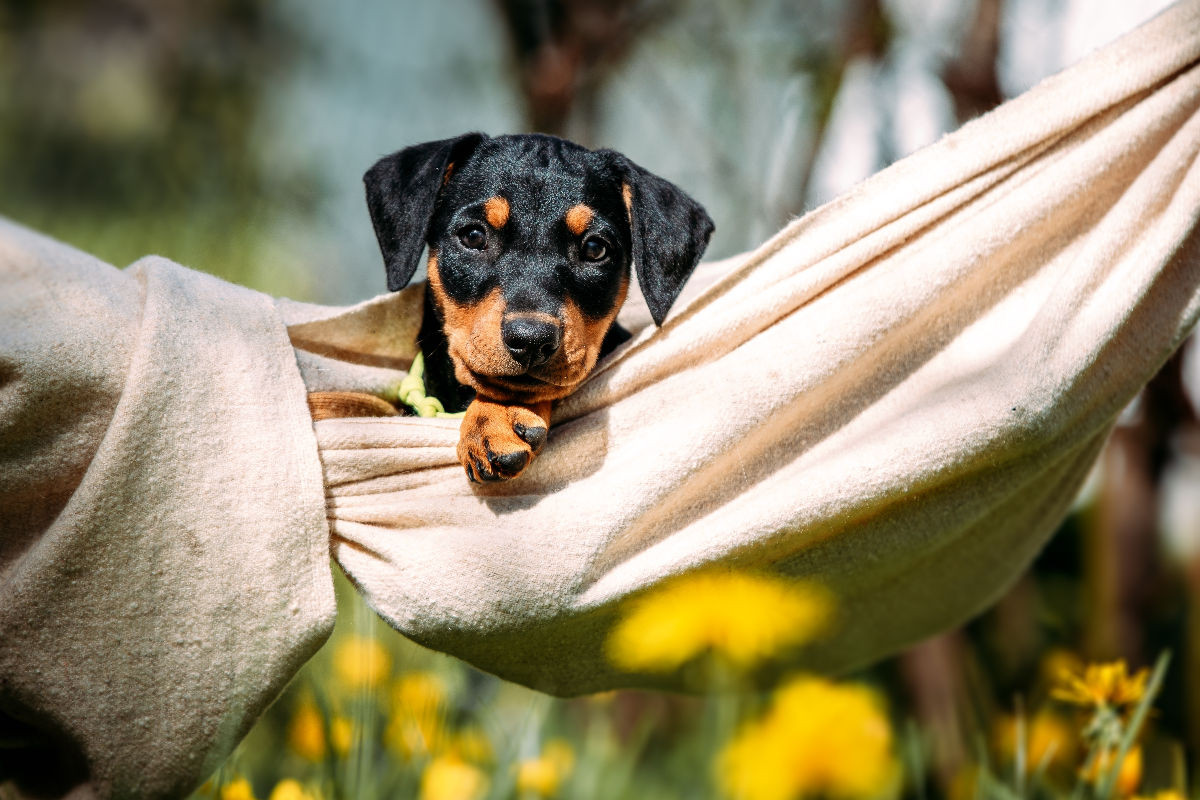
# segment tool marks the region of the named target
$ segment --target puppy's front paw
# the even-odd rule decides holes
[[[545,443],[549,425],[550,402],[533,405],[506,405],[478,397],[468,407],[463,420],[457,454],[470,480],[474,482],[487,482],[511,479],[522,472]]]

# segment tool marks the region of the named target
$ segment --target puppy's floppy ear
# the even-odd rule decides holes
[[[480,133],[469,133],[458,137],[415,145],[382,158],[364,174],[367,204],[385,264],[389,290],[397,291],[408,283],[417,269],[438,193],[443,184],[448,165],[457,159],[465,159],[486,136]]]
[[[704,208],[678,187],[640,167],[619,153],[607,151],[614,160],[618,173],[622,175],[624,197],[630,216],[633,258],[640,286],[655,324],[661,325],[668,311],[701,258],[715,226]]]

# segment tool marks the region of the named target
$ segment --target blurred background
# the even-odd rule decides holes
[[[718,224],[708,258],[726,257],[756,246],[787,222],[1135,26],[1167,4],[1161,0],[611,0],[444,0],[436,3],[365,0],[0,0],[0,213],[123,266],[151,252],[266,292],[312,302],[350,303],[384,291],[384,275],[362,196],[361,175],[378,157],[413,143],[479,129],[488,133],[543,131],[618,150],[682,186],[706,206]],[[952,797],[980,759],[1005,759],[996,731],[1023,717],[1031,735],[1050,672],[1067,663],[1122,658],[1140,667],[1168,649],[1174,656],[1149,733],[1164,745],[1146,753],[1146,783],[1174,783],[1200,750],[1200,433],[1195,412],[1200,366],[1185,347],[1127,412],[1074,512],[1032,569],[996,607],[963,630],[947,633],[859,676],[885,696],[899,745],[912,751],[903,794]],[[206,791],[221,793],[232,783],[265,798],[286,774],[304,780],[303,790],[347,797],[425,796],[438,741],[454,740],[459,764],[475,764],[487,780],[449,796],[719,797],[695,763],[713,750],[710,700],[635,692],[565,702],[528,692],[406,643],[383,627],[343,584],[339,630]],[[521,783],[521,765],[546,754],[548,743],[558,747],[557,782]],[[437,736],[421,727],[420,708],[443,727]],[[417,734],[388,733],[406,713]]]

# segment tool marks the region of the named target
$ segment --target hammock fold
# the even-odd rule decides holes
[[[0,219],[0,661],[0,731],[23,746],[0,750],[0,766],[22,779],[53,775],[51,792],[162,797],[183,795],[213,770],[332,629],[335,611],[329,552],[381,616],[406,635],[506,678],[562,695],[653,682],[609,665],[603,644],[626,599],[671,576],[701,568],[757,568],[823,582],[839,603],[835,629],[801,654],[805,668],[848,670],[966,619],[991,603],[1023,570],[1061,520],[1121,410],[1186,337],[1200,312],[1200,0],[1188,0],[1082,62],[793,223],[753,253],[700,267],[675,313],[656,329],[638,296],[621,313],[634,337],[605,360],[579,391],[556,406],[548,445],[523,476],[506,484],[471,487],[455,458],[458,420],[405,418],[309,420],[304,394],[320,390],[390,391],[412,363],[423,285],[342,309],[275,300],[152,257],[123,271]]]
[[[667,577],[703,567],[759,567],[819,581],[833,590],[841,611],[836,631],[804,652],[802,665],[835,672],[863,664],[980,612],[1020,574],[1060,522],[1120,411],[1176,348],[1196,321],[1200,267],[1196,233],[1200,207],[1200,17],[1195,3],[1176,7],[1125,39],[864,183],[849,194],[795,222],[753,254],[703,269],[692,289],[712,284],[657,330],[645,326],[643,311],[630,309],[640,333],[605,361],[579,391],[558,405],[548,447],[519,480],[479,490],[465,483],[455,457],[456,424],[386,419],[322,420],[315,425],[325,469],[335,556],[375,609],[406,635],[506,677],[550,692],[571,693],[647,681],[618,673],[605,657],[604,639],[627,597]],[[410,300],[379,300],[324,322],[331,332],[381,303],[420,304],[415,286]]]

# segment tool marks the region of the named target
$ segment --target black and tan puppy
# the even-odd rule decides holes
[[[627,293],[632,263],[655,323],[660,324],[705,249],[714,226],[704,209],[678,188],[610,150],[593,151],[548,135],[487,136],[474,133],[410,147],[379,160],[364,176],[369,209],[386,265],[389,290],[399,290],[413,278],[423,249],[428,246],[428,287],[420,343],[427,365],[427,390],[453,410],[466,408],[457,454],[471,481],[495,481],[517,476],[545,443],[552,402],[571,393],[592,370],[599,357],[629,336],[614,321]]]

